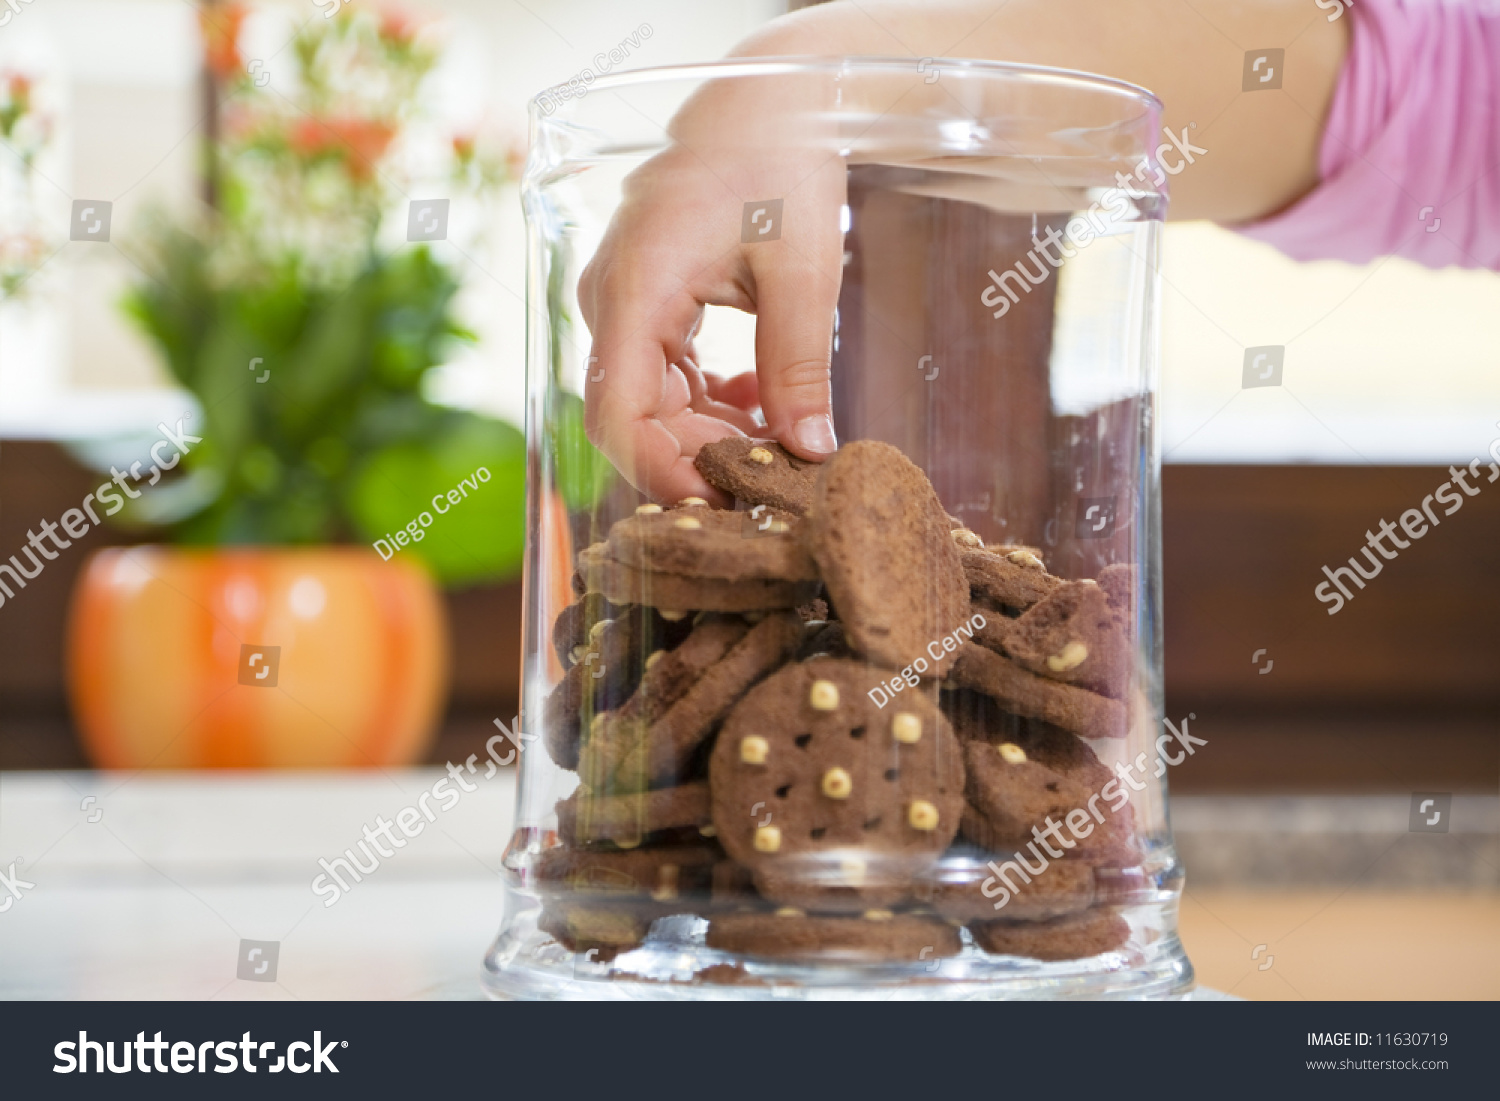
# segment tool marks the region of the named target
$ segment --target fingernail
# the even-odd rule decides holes
[[[818,454],[830,454],[837,449],[836,437],[831,417],[821,414],[806,417],[795,423],[793,430],[794,438],[805,451]]]

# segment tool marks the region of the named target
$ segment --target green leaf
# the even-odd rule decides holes
[[[592,508],[612,486],[615,476],[614,466],[587,440],[584,424],[584,402],[573,393],[561,392],[549,427],[556,484],[568,510],[583,510]]]
[[[524,547],[526,450],[523,435],[507,424],[468,413],[453,412],[446,415],[444,429],[432,440],[421,443],[399,443],[379,449],[357,471],[347,495],[346,509],[365,543],[387,540],[380,553],[399,553],[422,560],[442,583],[456,585],[513,576],[519,572]],[[401,548],[393,536],[404,529],[408,544]],[[452,490],[458,503],[446,495]]]

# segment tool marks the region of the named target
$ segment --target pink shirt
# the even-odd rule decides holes
[[[1281,213],[1238,229],[1300,260],[1333,258],[1357,263],[1395,254],[1434,268],[1452,265],[1500,270],[1500,0],[1355,0],[1344,16],[1352,18],[1350,49],[1333,98],[1319,152],[1320,185]]]

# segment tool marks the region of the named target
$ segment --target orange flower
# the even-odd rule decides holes
[[[386,8],[380,12],[379,34],[382,39],[397,45],[407,45],[414,39],[419,28],[417,19],[409,14],[394,8]]]
[[[367,179],[372,176],[376,163],[383,157],[395,135],[395,128],[379,120],[354,117],[325,118],[306,118],[299,120],[288,135],[290,146],[299,154],[309,157],[332,153],[344,159],[351,175],[359,179]]]
[[[235,3],[222,4],[210,3],[199,8],[200,29],[203,36],[207,66],[215,78],[223,82],[243,73],[243,62],[238,50],[238,35],[248,12],[243,4]]]

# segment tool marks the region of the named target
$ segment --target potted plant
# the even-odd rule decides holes
[[[343,11],[335,19],[309,19],[291,42],[297,80],[276,88],[245,68],[236,45],[245,10],[234,4],[202,8],[210,122],[200,211],[152,217],[143,247],[146,275],[128,294],[126,310],[155,344],[174,379],[196,397],[201,413],[164,430],[147,468],[116,478],[119,520],[155,530],[176,544],[104,550],[92,559],[79,579],[70,624],[69,675],[75,715],[94,760],[107,767],[209,767],[387,765],[415,761],[431,735],[445,695],[447,634],[436,583],[459,585],[518,573],[522,550],[525,448],[521,433],[502,421],[429,401],[423,382],[455,345],[474,339],[456,319],[457,273],[429,244],[408,241],[406,196],[418,90],[438,57],[414,23],[398,15]],[[488,154],[474,138],[457,138],[444,150],[452,202],[476,202],[508,178],[514,159]]]

